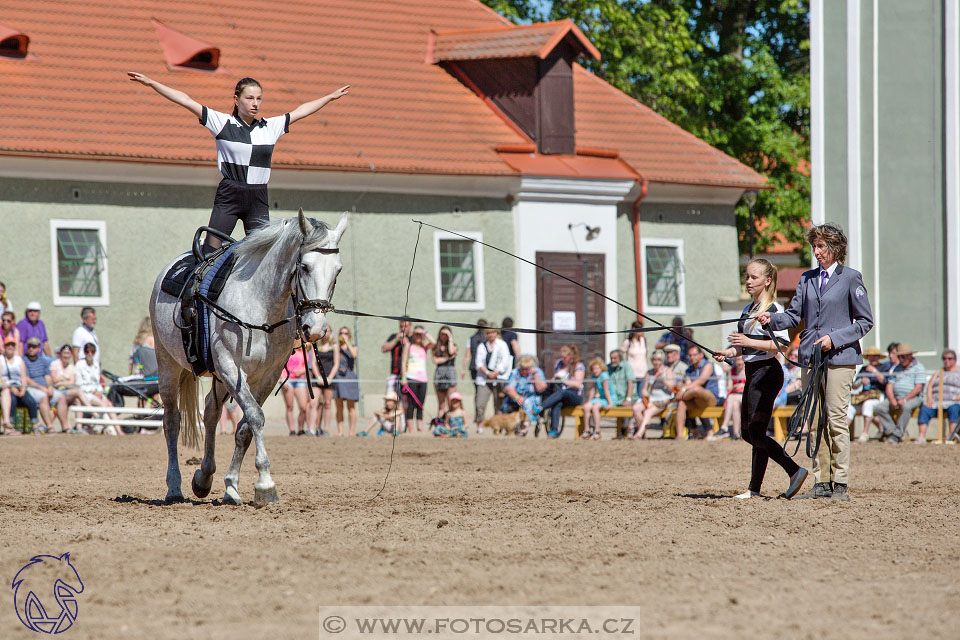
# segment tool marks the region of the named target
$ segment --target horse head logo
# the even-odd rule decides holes
[[[58,634],[70,628],[76,619],[78,611],[77,596],[85,590],[82,581],[70,560],[69,552],[60,556],[42,555],[35,556],[19,570],[13,580],[11,587],[14,591],[14,598],[17,615],[23,625],[35,632],[50,634]]]

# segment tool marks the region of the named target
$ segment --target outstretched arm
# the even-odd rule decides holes
[[[144,75],[137,72],[127,72],[130,80],[137,82],[153,89],[162,96],[175,103],[182,106],[187,109],[197,117],[201,117],[202,111],[202,106],[185,93],[167,86],[155,81]]]
[[[290,112],[290,122],[291,124],[301,119],[311,115],[322,108],[328,103],[341,97],[347,94],[349,89],[350,85],[345,85],[339,89],[321,98],[301,104]]]

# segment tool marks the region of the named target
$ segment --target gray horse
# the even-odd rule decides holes
[[[179,301],[160,290],[160,284],[173,262],[163,269],[153,289],[150,306],[159,370],[159,391],[165,408],[163,422],[168,452],[167,502],[183,501],[176,442],[183,426],[183,446],[198,447],[205,428],[203,460],[192,481],[193,493],[200,498],[208,496],[216,467],[214,459],[214,439],[223,401],[227,393],[235,399],[244,414],[235,436],[235,451],[225,478],[224,503],[241,504],[238,483],[240,466],[252,438],[255,443],[258,480],[254,485],[256,503],[278,502],[262,434],[264,419],[262,405],[278,382],[299,330],[312,343],[327,331],[326,315],[341,266],[338,245],[347,226],[347,215],[343,213],[334,229],[304,216],[301,209],[297,218],[274,221],[252,232],[236,249],[237,263],[216,304],[242,322],[257,325],[277,323],[289,317],[293,319],[269,333],[244,327],[210,314],[210,347],[215,368],[211,392],[207,394],[201,426],[198,405],[198,382],[184,353],[180,329],[176,325],[180,316]],[[297,295],[297,307],[291,297]]]

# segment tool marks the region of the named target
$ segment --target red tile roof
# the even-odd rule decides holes
[[[8,28],[29,35],[31,55],[21,59],[0,56],[0,76],[4,81],[4,118],[0,119],[0,154],[119,160],[153,163],[213,164],[216,155],[209,134],[187,113],[143,86],[127,81],[126,71],[133,69],[185,92],[203,104],[222,111],[231,111],[233,86],[239,77],[252,76],[264,84],[264,114],[280,114],[349,82],[351,94],[293,126],[273,155],[273,167],[443,174],[516,175],[516,171],[496,150],[497,145],[528,142],[445,69],[425,62],[430,34],[476,28],[502,30],[509,23],[476,0],[293,0],[274,6],[248,0],[224,0],[205,4],[170,0],[136,3],[118,0],[0,0],[0,14]],[[622,159],[649,181],[758,187],[764,179],[743,165],[693,137],[579,67],[575,74],[577,145],[618,150]],[[220,51],[218,72],[167,66],[152,19]]]
[[[492,28],[437,32],[431,57],[438,61],[473,60],[492,58],[535,57],[543,59],[565,38],[569,38],[576,48],[582,51],[589,57],[600,59],[600,53],[571,20],[515,26],[511,25]]]

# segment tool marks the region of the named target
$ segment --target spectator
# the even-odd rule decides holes
[[[580,359],[578,346],[572,344],[561,347],[560,351],[561,357],[554,366],[554,372],[552,380],[558,388],[543,401],[543,411],[550,410],[550,429],[547,434],[549,438],[559,438],[563,407],[574,406],[581,403],[581,396],[586,368]]]
[[[586,395],[583,400],[584,430],[579,439],[586,440],[600,440],[600,410],[618,404],[618,399],[611,388],[610,377],[602,358],[596,357],[589,364],[590,377],[586,385]]]
[[[895,443],[902,442],[913,411],[923,403],[921,395],[926,378],[924,366],[913,358],[913,351],[909,343],[900,343],[896,353],[899,364],[892,369],[886,383],[886,399],[875,407],[875,415],[881,424],[882,432],[880,440]],[[895,423],[892,414],[898,411],[899,415]]]
[[[108,398],[113,406],[125,406],[124,397],[137,397],[142,401],[151,397],[155,399],[159,392],[158,370],[152,324],[149,316],[145,316],[139,325],[130,350],[129,361],[129,375],[113,379]],[[126,432],[131,433],[137,429],[124,427]],[[105,376],[110,377],[108,373],[104,371]]]
[[[2,407],[2,429],[4,434],[11,435],[20,434],[13,427],[11,419],[17,407],[22,406],[27,408],[32,425],[36,429],[39,422],[38,406],[34,398],[27,392],[28,384],[28,378],[22,357],[16,354],[18,344],[14,336],[10,335],[4,339],[3,346],[2,371],[2,383],[0,383],[0,407]]]
[[[857,441],[863,442],[867,441],[870,426],[875,420],[874,415],[875,407],[883,400],[886,381],[882,368],[883,364],[879,360],[885,355],[877,346],[870,346],[863,352],[863,356],[868,362],[860,368],[856,375],[853,388],[854,393],[851,397],[851,402],[847,410],[847,420],[852,432],[852,424],[856,414],[861,414],[863,418],[863,430]]]
[[[688,349],[688,359],[690,363],[686,370],[683,385],[678,394],[677,421],[676,420],[678,436],[690,410],[697,415],[707,407],[717,405],[719,388],[712,363],[705,359],[702,352],[698,346],[692,344]],[[710,440],[714,439],[714,434],[703,427],[697,436]],[[688,439],[694,436],[691,431],[693,422],[688,425]]]
[[[414,420],[417,432],[423,431],[423,407],[425,400],[428,383],[427,362],[427,345],[425,337],[426,333],[424,327],[418,325],[414,328],[409,342],[405,344],[402,356],[401,379],[401,389],[406,398],[406,421]]]
[[[926,432],[927,426],[932,418],[937,416],[938,410],[938,405],[942,404],[950,429],[950,439],[954,438],[960,418],[960,369],[957,365],[957,358],[955,350],[949,349],[942,353],[943,370],[942,377],[936,372],[926,385],[925,403],[920,407],[918,419],[919,436],[916,442],[922,444],[926,442]]]
[[[306,371],[308,364],[304,357],[304,353],[300,346],[301,341],[297,340],[285,365],[280,380],[285,382],[281,388],[281,392],[285,405],[285,417],[289,435],[316,435],[313,425],[313,408],[310,402],[307,386]],[[294,418],[294,405],[300,408],[295,427]],[[313,356],[308,350],[307,356]]]
[[[75,364],[76,380],[83,394],[82,399],[84,404],[89,406],[108,407],[113,406],[108,399],[104,396],[100,369],[96,359],[97,346],[91,341],[83,345],[84,359]],[[118,426],[110,425],[102,431],[113,436],[124,435],[124,431]],[[113,420],[118,420],[116,413],[110,413],[109,417]]]
[[[450,409],[446,412],[443,423],[435,427],[433,434],[436,437],[461,437],[465,438],[468,436],[465,424],[465,413],[462,407],[462,395],[455,391],[449,394]]]
[[[443,326],[439,329],[437,341],[433,346],[432,353],[432,361],[435,366],[434,379],[435,390],[438,398],[438,416],[443,416],[447,410],[447,399],[449,394],[456,391],[457,377],[455,362],[458,349],[454,342],[451,327]]]
[[[346,402],[349,422],[349,435],[354,437],[356,430],[357,417],[356,404],[360,397],[355,365],[358,354],[358,347],[353,344],[351,330],[347,327],[341,327],[339,331],[339,340],[340,358],[337,376],[338,382],[335,388],[334,395],[336,402],[336,417],[338,428],[338,433],[342,433],[343,411],[344,404]]]
[[[730,390],[724,401],[724,412],[722,422],[716,437],[721,438],[731,438],[735,440],[740,438],[741,428],[741,410],[743,393],[746,381],[746,375],[742,355],[734,358],[734,365],[731,370],[731,383]]]
[[[6,288],[4,283],[0,281],[0,312],[13,311],[13,306],[6,294]]]
[[[36,337],[40,340],[42,353],[48,356],[52,355],[44,322],[40,318],[41,306],[39,302],[33,301],[26,306],[25,316],[17,325],[21,342],[21,349],[24,353],[26,349],[26,343],[31,337]]]
[[[897,355],[897,351],[899,347],[899,343],[895,342],[892,342],[887,346],[888,360],[881,364],[886,368],[881,370],[885,372],[892,370],[895,366],[899,364],[899,358]]]
[[[638,399],[641,397],[643,386],[643,380],[646,374],[648,368],[647,359],[647,345],[644,332],[635,331],[630,333],[621,345],[621,350],[625,356],[630,368],[634,375],[636,383],[634,394]],[[636,320],[631,323],[631,329],[642,329],[643,325],[642,321]]]
[[[58,350],[58,358],[51,363],[50,368],[51,384],[58,390],[64,394],[67,406],[81,403],[83,395],[76,382],[76,375],[72,349],[69,344],[62,344]],[[70,433],[86,434],[87,432],[75,426]],[[67,419],[66,413],[63,419]]]
[[[384,405],[383,409],[376,411],[373,418],[368,426],[366,431],[360,433],[364,434],[372,432],[374,427],[378,427],[377,435],[390,434],[397,434],[405,431],[405,424],[404,415],[398,406],[398,397],[395,392],[389,391],[384,396]]]
[[[475,417],[477,433],[483,433],[480,424],[483,420],[487,403],[493,397],[493,412],[498,413],[503,401],[503,384],[508,377],[512,367],[512,361],[507,344],[501,339],[499,329],[487,327],[484,331],[485,340],[477,346],[474,361],[477,372],[474,382],[476,387],[475,408]]]
[[[630,363],[624,360],[622,351],[618,350],[614,350],[609,353],[610,361],[606,368],[610,378],[610,384],[612,393],[618,400],[618,404],[625,406],[631,406],[637,379]]]
[[[692,337],[692,330],[683,328],[683,317],[677,316],[672,319],[672,331],[667,331],[662,334],[655,345],[655,349],[665,349],[666,345],[674,344],[678,345],[680,349],[681,358],[689,365],[689,341]]]
[[[23,345],[20,339],[20,333],[15,323],[15,314],[11,311],[4,311],[0,317],[0,339],[5,344],[8,337],[15,339],[15,355],[23,356]]]
[[[668,344],[662,349],[665,355],[665,366],[673,371],[675,381],[678,386],[684,379],[688,365],[681,359],[680,347],[675,344]]]
[[[402,365],[402,359],[404,348],[409,341],[410,336],[412,332],[412,324],[408,321],[399,321],[399,328],[397,332],[390,335],[381,348],[382,353],[390,353],[391,357],[390,368],[387,380],[387,393],[393,391],[399,393],[400,389],[398,384],[400,377]]]
[[[520,349],[518,339],[518,334],[512,330],[514,323],[513,319],[510,317],[505,317],[502,321],[501,326],[502,328],[501,337],[508,347],[509,353],[512,358],[516,358],[520,353]]]
[[[465,378],[467,371],[469,371],[471,381],[477,378],[477,372],[475,364],[475,359],[477,348],[484,338],[483,330],[489,325],[486,320],[481,318],[477,321],[477,325],[481,328],[476,331],[469,339],[465,355],[463,372],[461,374],[461,378]]]
[[[97,320],[97,316],[95,310],[90,307],[84,307],[81,311],[81,325],[73,331],[72,344],[75,364],[78,364],[82,360],[81,351],[89,342],[96,346],[95,352],[94,361],[99,371],[100,361],[99,356],[100,350],[98,337],[95,332],[95,327]]]
[[[232,428],[228,435],[235,435],[239,421],[242,419],[242,410],[232,397],[227,398],[222,407],[221,416],[219,421],[221,434],[228,434],[226,427],[226,423],[229,418]],[[141,433],[146,432],[141,429]]]
[[[646,437],[646,431],[654,416],[659,415],[667,406],[674,394],[675,378],[674,371],[665,364],[665,352],[659,349],[654,351],[651,357],[652,368],[647,371],[641,396],[633,406],[633,413],[637,427],[630,439],[642,439]]]
[[[802,393],[801,368],[795,364],[799,355],[798,347],[792,346],[787,353],[788,360],[781,365],[783,370],[784,378],[784,384],[774,404],[775,407],[798,404]]]
[[[543,371],[537,366],[534,358],[529,355],[524,355],[519,358],[517,367],[512,370],[505,386],[504,393],[507,398],[504,402],[503,412],[512,412],[523,408],[525,419],[521,427],[520,435],[526,435],[530,419],[536,421],[542,410],[542,394],[548,388]]]
[[[52,430],[53,426],[52,406],[56,408],[62,432],[67,432],[69,428],[67,399],[65,394],[54,388],[50,371],[51,360],[56,360],[41,353],[40,338],[32,337],[26,342],[26,353],[23,358],[27,376],[27,391],[34,399],[37,404],[42,421],[47,430]]]
[[[319,360],[329,384],[325,385],[318,369],[316,377],[313,381],[313,385],[316,389],[312,414],[317,421],[316,434],[321,437],[332,432],[334,400],[334,387],[339,369],[340,350],[334,340],[332,328],[328,328],[324,335],[316,344]]]

